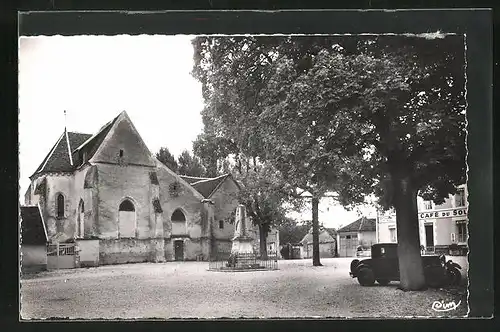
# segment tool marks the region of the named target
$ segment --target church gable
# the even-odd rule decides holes
[[[98,162],[118,164],[129,164],[145,166],[155,166],[151,153],[140,136],[130,119],[125,112],[122,112],[116,120],[112,124],[106,136],[90,160],[90,162]]]
[[[240,189],[239,185],[230,174],[226,174],[213,178],[206,178],[186,176],[179,176],[188,183],[207,199],[211,199],[218,194],[224,195],[228,191],[232,193],[238,192]]]
[[[180,196],[190,197],[200,202],[205,198],[180,176],[168,168],[159,161],[156,162],[155,180],[159,182],[160,190],[164,199],[172,199],[176,198]]]

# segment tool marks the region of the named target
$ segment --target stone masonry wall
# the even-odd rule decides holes
[[[153,167],[154,163],[151,157],[151,154],[143,142],[140,136],[135,131],[131,122],[126,116],[118,120],[118,121],[108,134],[106,139],[91,160],[93,162],[119,163],[123,162],[127,164],[143,165]],[[122,150],[123,155],[120,158],[120,150]]]
[[[234,213],[238,205],[237,196],[238,188],[232,180],[226,179],[216,192],[211,198],[214,202],[214,216],[212,224],[212,234],[215,240],[221,239],[224,240],[230,240],[234,235],[235,228],[234,219]],[[223,220],[223,229],[220,228],[219,220]]]
[[[98,164],[99,194],[98,226],[99,230],[100,238],[107,239],[118,238],[118,211],[120,203],[127,198],[133,202],[135,208],[136,218],[136,230],[137,238],[142,239],[149,238],[152,230],[150,217],[152,213],[153,206],[150,188],[150,184],[149,173],[151,169],[147,167],[135,166],[130,165],[126,166],[107,164]]]
[[[163,239],[108,239],[99,241],[99,264],[102,265],[117,264],[145,262],[156,262],[158,256],[163,256]]]
[[[49,239],[57,233],[64,233],[67,237],[71,238],[74,236],[75,228],[75,207],[71,198],[73,189],[73,175],[47,175],[46,200],[44,206],[42,209],[43,216],[46,223]],[[57,218],[56,203],[56,198],[58,193],[62,193],[65,199],[64,218]]]
[[[181,187],[178,196],[172,195],[170,189],[171,184],[178,181],[178,179],[163,168],[158,168],[157,172],[159,183],[159,197],[161,206],[163,211],[162,216],[164,228],[164,237],[168,238],[172,236],[171,216],[176,209],[180,208],[186,218],[187,234],[190,238],[195,239],[203,237],[202,231],[205,214],[203,212],[204,207],[200,197],[195,196],[191,189],[179,183]]]
[[[93,184],[93,188],[85,188],[84,184],[87,173],[91,171],[92,166],[86,166],[74,172],[74,176],[72,196],[72,205],[74,208],[75,218],[75,228],[78,218],[80,204],[80,200],[83,200],[84,204],[84,238],[89,238],[97,235],[97,211],[98,205],[97,198],[97,183]]]
[[[99,240],[76,240],[78,253],[78,257],[79,267],[99,266]]]

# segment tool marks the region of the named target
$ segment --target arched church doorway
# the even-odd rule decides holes
[[[136,214],[135,207],[133,203],[130,199],[124,199],[119,206],[119,216],[118,229],[119,237],[128,238],[135,237],[136,233]]]
[[[175,240],[174,243],[174,255],[175,261],[183,261],[184,259],[184,241],[182,240]]]

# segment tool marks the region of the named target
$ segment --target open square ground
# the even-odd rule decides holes
[[[348,275],[351,258],[322,259],[323,267],[313,267],[311,260],[281,260],[277,271],[230,272],[218,272],[208,271],[208,262],[190,262],[148,263],[106,266],[94,268],[52,271],[21,279],[21,315],[23,319],[63,318],[84,319],[191,318],[211,318],[334,317],[373,317],[464,316],[468,313],[466,286],[453,290],[431,289],[421,292],[404,292],[398,289],[398,282],[393,282],[386,286],[363,287]],[[440,313],[432,309],[432,305],[436,300],[442,303],[461,302],[455,310]],[[449,257],[462,266],[464,282],[468,267],[466,257]]]

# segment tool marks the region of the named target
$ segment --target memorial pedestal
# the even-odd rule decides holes
[[[232,240],[232,246],[231,253],[234,254],[253,254],[253,239],[249,237],[248,237],[240,236],[242,237],[237,237]]]

